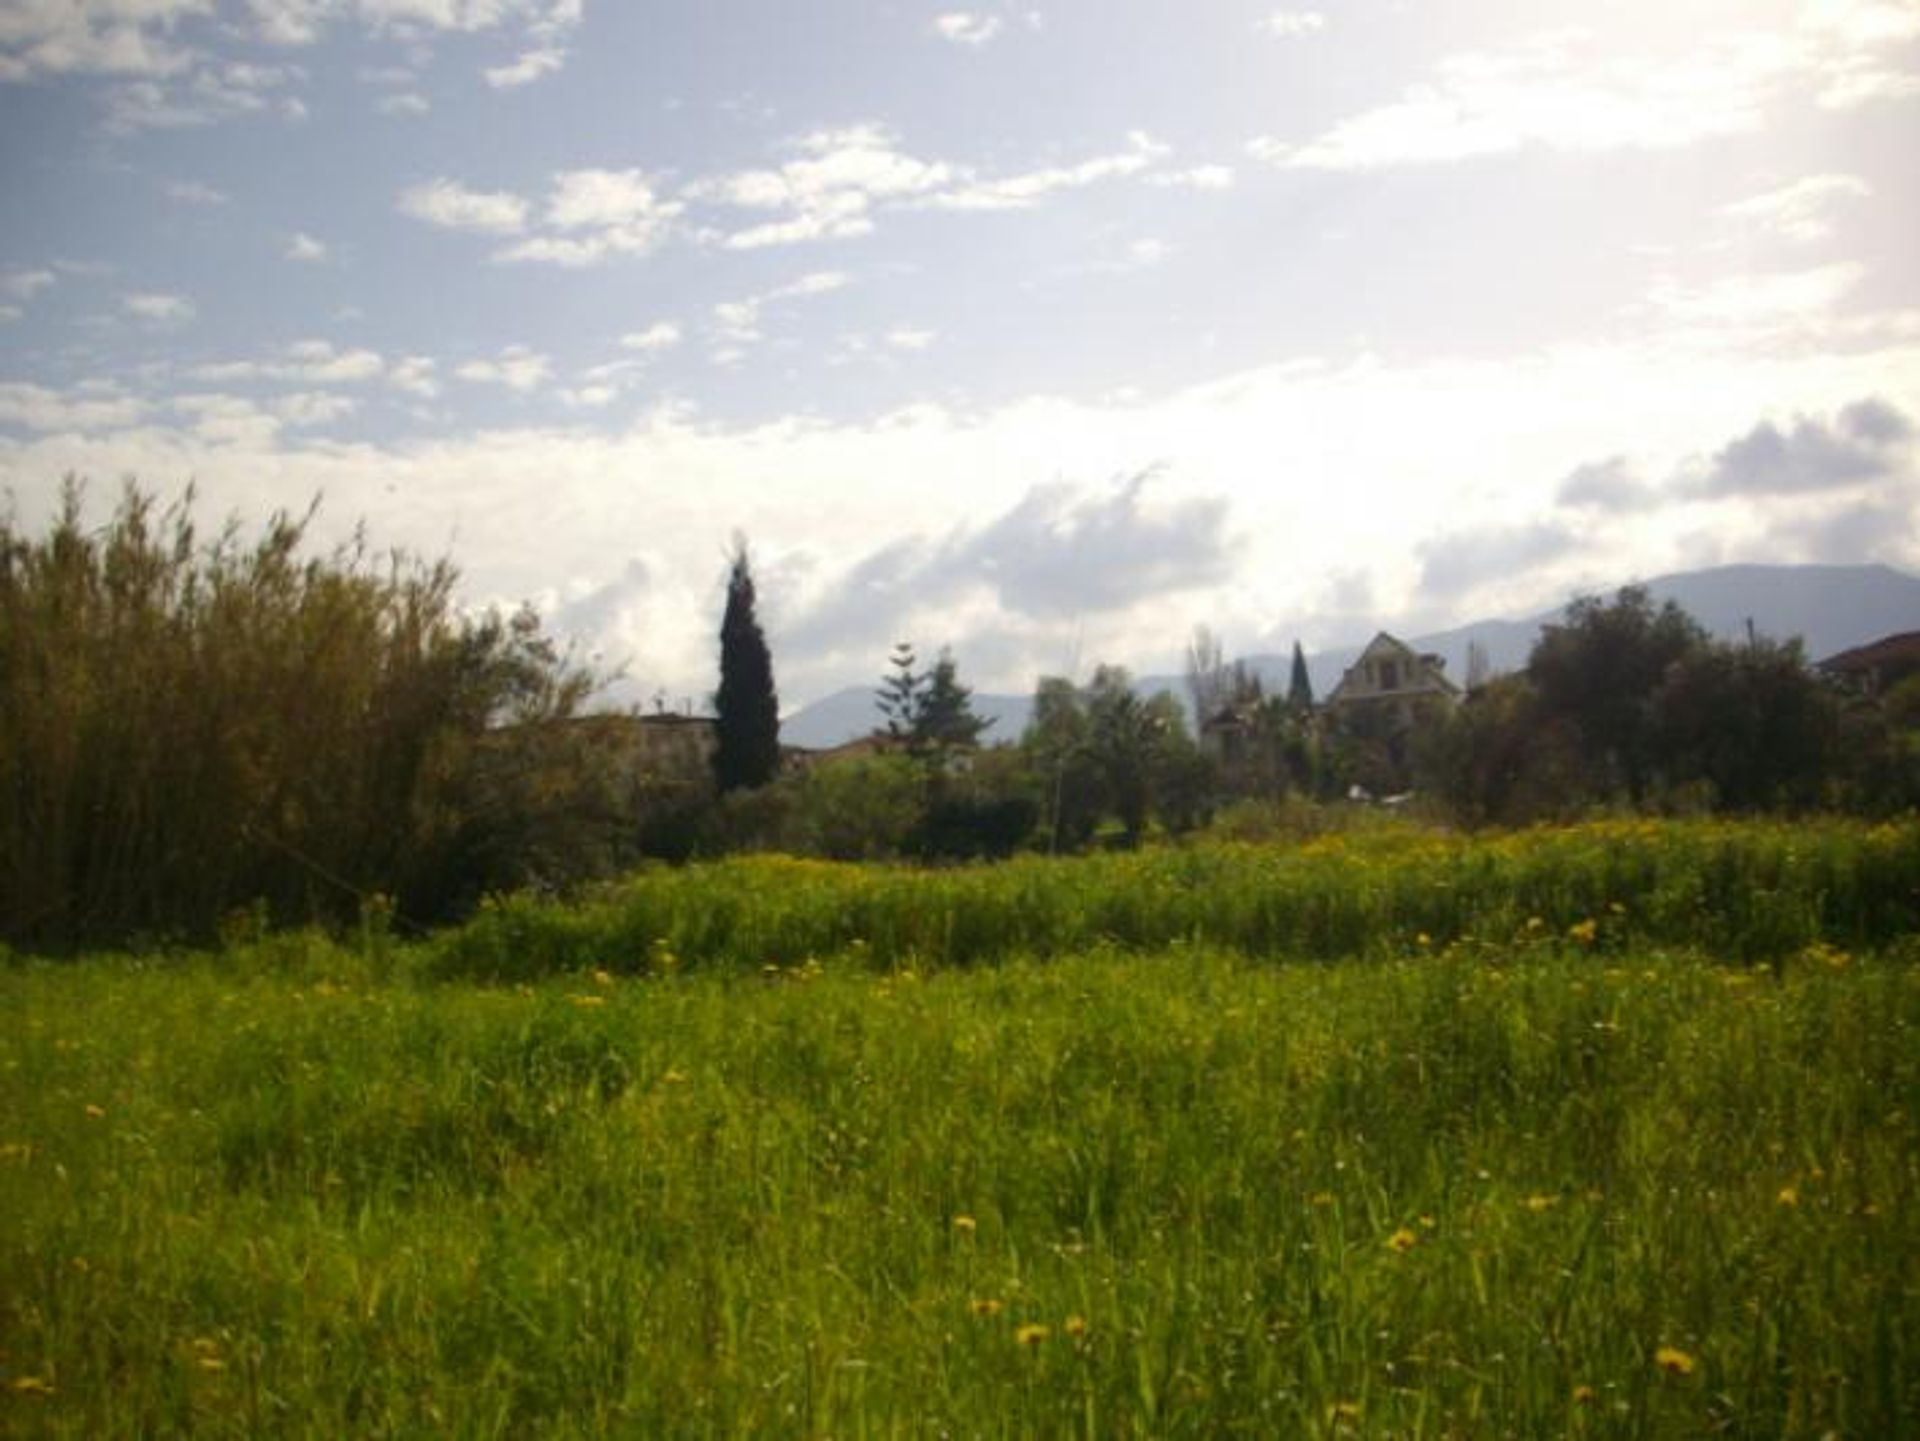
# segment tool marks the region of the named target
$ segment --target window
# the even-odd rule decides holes
[[[1384,661],[1379,664],[1380,683],[1381,689],[1389,691],[1399,688],[1399,671],[1397,663],[1393,661]]]

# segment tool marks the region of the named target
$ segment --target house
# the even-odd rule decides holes
[[[1920,631],[1892,634],[1866,645],[1843,651],[1817,663],[1816,670],[1852,690],[1869,697],[1880,696],[1907,678],[1920,673]]]
[[[1435,654],[1421,654],[1385,631],[1376,635],[1326,698],[1323,709],[1330,720],[1344,728],[1376,734],[1403,735],[1419,724],[1420,716],[1437,706],[1449,709],[1459,701],[1461,689],[1444,675],[1445,659]]]

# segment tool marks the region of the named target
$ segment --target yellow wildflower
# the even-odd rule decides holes
[[[1692,1355],[1678,1348],[1667,1346],[1663,1346],[1657,1349],[1654,1359],[1657,1367],[1662,1371],[1670,1375],[1685,1377],[1693,1374],[1697,1366],[1697,1361]]]
[[[1412,1249],[1417,1243],[1417,1238],[1413,1230],[1403,1227],[1393,1232],[1386,1242],[1387,1247],[1398,1253],[1403,1254]]]
[[[601,1006],[605,1004],[605,997],[599,995],[585,994],[573,994],[568,999],[573,1005],[584,1008]]]
[[[1545,1194],[1533,1194],[1525,1198],[1522,1204],[1528,1211],[1538,1214],[1550,1209],[1558,1203],[1558,1197]]]
[[[1338,1401],[1327,1407],[1327,1419],[1333,1424],[1353,1424],[1359,1422],[1363,1414],[1363,1409],[1360,1403],[1352,1401]]]
[[[1574,1387],[1572,1393],[1572,1399],[1577,1405],[1588,1406],[1593,1405],[1597,1399],[1597,1394],[1593,1385],[1581,1384]]]
[[[594,970],[592,977],[596,985],[606,989],[615,985],[615,979],[610,972],[603,968]]]
[[[971,1215],[962,1214],[953,1216],[952,1224],[955,1230],[962,1234],[971,1236],[977,1229],[977,1222]]]
[[[1087,1323],[1083,1316],[1076,1314],[1068,1317],[1062,1327],[1064,1333],[1070,1337],[1077,1338],[1083,1337],[1087,1330]]]
[[[1597,922],[1592,919],[1587,919],[1568,927],[1568,937],[1584,945],[1593,945],[1597,934]]]
[[[1050,1328],[1044,1325],[1035,1323],[1025,1323],[1016,1328],[1015,1339],[1020,1345],[1030,1347],[1039,1345],[1050,1333]]]
[[[105,1112],[104,1108],[97,1104],[89,1103],[84,1107],[84,1112],[87,1117],[94,1119],[104,1118]]]
[[[1799,1203],[1799,1193],[1796,1186],[1790,1184],[1781,1188],[1777,1194],[1777,1202],[1780,1206],[1790,1208],[1797,1207]]]
[[[999,1314],[1004,1308],[1004,1303],[1000,1300],[992,1298],[975,1298],[968,1304],[973,1315],[981,1317],[990,1317]]]
[[[35,1376],[22,1376],[14,1379],[11,1384],[12,1390],[19,1394],[41,1396],[51,1395],[54,1389],[51,1383],[43,1378]]]

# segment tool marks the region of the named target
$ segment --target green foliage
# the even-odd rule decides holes
[[[1100,948],[970,975],[877,968],[859,951],[725,976],[680,974],[687,958],[655,945],[644,981],[579,971],[524,989],[392,984],[320,937],[268,937],[166,972],[113,961],[0,970],[0,1007],[20,1021],[0,1036],[0,1416],[16,1435],[588,1435],[1502,1436],[1905,1435],[1920,1407],[1920,1249],[1912,1222],[1920,1141],[1919,954],[1807,949],[1772,971],[1730,970],[1699,954],[1599,937],[1408,944],[1372,963],[1256,963],[1191,942],[1131,958]],[[819,868],[739,872],[710,902],[770,908]],[[1663,860],[1600,834],[1624,873]]]
[[[1118,820],[1124,844],[1138,844],[1153,813],[1171,830],[1184,831],[1204,822],[1212,796],[1212,772],[1189,738],[1180,704],[1165,691],[1145,701],[1136,694],[1125,668],[1101,665],[1083,692],[1062,678],[1042,678],[1022,746],[1049,787],[1047,822],[1054,848],[1082,845],[1106,815]]]
[[[942,868],[847,866],[770,855],[636,874],[575,905],[531,896],[497,899],[465,925],[440,933],[415,953],[433,976],[515,980],[599,965],[618,972],[644,970],[663,948],[688,967],[751,971],[769,961],[790,964],[856,949],[879,966],[950,967],[1065,954],[1099,944],[1148,953],[1185,939],[1254,956],[1342,957],[1477,940],[1557,944],[1590,922],[1601,946],[1693,946],[1728,959],[1768,961],[1820,942],[1849,947],[1884,944],[1920,927],[1920,821],[1874,826],[1838,821],[1771,823],[1621,821],[1474,839],[1384,822],[1285,847],[1206,843],[1079,857],[1019,857],[997,865]]]
[[[250,545],[232,524],[208,541],[195,530],[191,493],[167,510],[130,485],[104,527],[87,523],[80,486],[70,482],[49,534],[35,540],[0,518],[0,935],[12,944],[45,950],[122,940],[211,936],[223,915],[257,901],[279,923],[354,916],[372,893],[396,893],[408,914],[434,914],[472,880],[459,856],[488,822],[463,809],[490,725],[565,715],[591,683],[543,638],[531,616],[463,621],[454,610],[452,566],[374,553],[363,536],[323,557],[303,556],[309,517],[276,516]]]
[[[1568,605],[1563,622],[1545,627],[1529,658],[1527,674],[1537,696],[1542,720],[1571,724],[1579,734],[1596,784],[1604,789],[1622,788],[1634,804],[1645,796],[1656,765],[1656,729],[1652,713],[1654,695],[1671,666],[1706,644],[1706,635],[1697,623],[1671,600],[1656,609],[1645,587],[1624,587],[1609,604],[1596,597],[1581,597]]]
[[[916,757],[926,758],[945,768],[957,754],[974,749],[993,721],[980,719],[972,709],[970,688],[959,682],[956,662],[944,648],[930,672],[914,674],[915,654],[910,644],[899,642],[890,657],[891,671],[884,677],[877,697],[886,735]]]
[[[764,786],[776,777],[780,766],[778,702],[770,654],[756,614],[756,596],[745,543],[738,542],[730,564],[725,608],[720,631],[720,681],[715,696],[715,743],[713,766],[716,785],[721,793]]]
[[[1670,667],[1652,699],[1652,718],[1660,766],[1673,777],[1704,780],[1720,808],[1749,811],[1771,808],[1805,808],[1819,801],[1823,780],[1830,770],[1837,723],[1836,703],[1810,675],[1799,644],[1758,640],[1743,644],[1707,643]]]

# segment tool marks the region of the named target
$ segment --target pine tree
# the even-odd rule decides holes
[[[1297,639],[1294,644],[1287,702],[1290,708],[1303,713],[1311,711],[1314,704],[1313,691],[1301,645]]]
[[[715,697],[715,748],[711,762],[720,792],[763,786],[775,777],[780,765],[778,704],[769,649],[755,614],[755,592],[744,539],[738,539],[731,559],[726,603],[720,633],[720,681]]]
[[[896,742],[908,741],[914,733],[920,704],[919,695],[922,679],[914,674],[915,655],[910,643],[902,641],[896,643],[889,661],[892,670],[884,677],[876,694],[876,704],[884,719],[885,735]]]
[[[917,693],[912,733],[920,746],[939,752],[976,746],[980,736],[994,721],[977,717],[971,706],[971,689],[958,681],[956,664],[949,653],[943,649],[932,671],[925,677]]]

